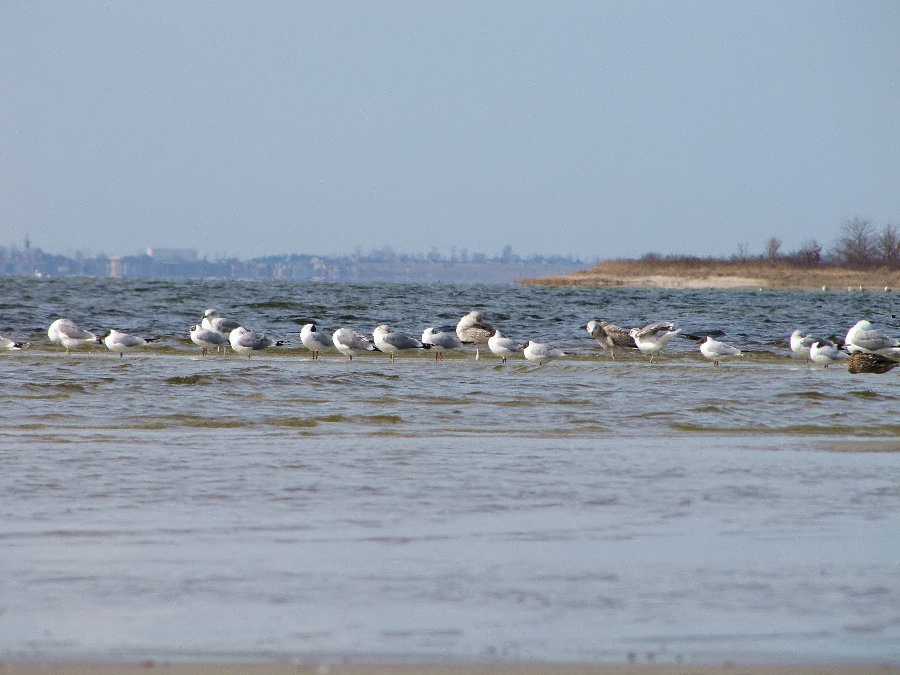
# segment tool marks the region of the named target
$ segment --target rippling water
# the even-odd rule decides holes
[[[854,376],[841,367],[815,368],[786,358],[786,336],[796,327],[841,335],[860,317],[896,334],[900,302],[895,294],[574,289],[463,286],[341,285],[224,282],[0,279],[0,334],[32,341],[30,350],[0,354],[0,658],[355,659],[529,660],[586,662],[743,660],[900,662],[900,391],[897,374]],[[573,355],[544,366],[463,355],[436,364],[427,354],[390,361],[381,356],[309,358],[299,345],[299,323],[314,319],[325,331],[346,325],[367,331],[384,321],[410,333],[456,320],[475,307],[514,338],[550,340]],[[628,326],[669,318],[691,332],[721,329],[747,356],[713,369],[687,340],[676,340],[658,364],[636,356],[609,361],[581,327],[597,316]],[[186,333],[208,306],[291,344],[248,359],[235,356],[201,358]],[[121,359],[100,347],[68,355],[46,343],[46,326],[60,315],[93,329],[115,328],[162,338],[159,344]]]

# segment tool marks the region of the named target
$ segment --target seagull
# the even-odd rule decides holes
[[[214,348],[218,351],[220,347],[229,344],[228,338],[220,333],[212,330],[203,328],[198,325],[193,325],[190,330],[190,338],[193,343],[201,347],[201,354],[205,357],[208,353],[209,349]]]
[[[302,343],[312,354],[313,361],[317,359],[321,351],[335,348],[331,335],[317,331],[316,323],[307,323],[301,328],[300,337]]]
[[[379,350],[390,355],[391,363],[395,360],[396,354],[404,350],[415,349],[430,349],[433,345],[423,343],[423,342],[404,333],[394,331],[386,324],[380,324],[374,329],[373,334],[374,343]]]
[[[566,356],[562,350],[552,348],[546,344],[529,341],[523,347],[523,353],[526,359],[530,361],[538,361],[540,366],[545,361]]]
[[[614,324],[597,319],[589,321],[586,325],[585,328],[589,333],[602,347],[608,351],[612,359],[615,360],[615,348],[620,347],[637,348],[634,338],[624,329]]]
[[[802,335],[800,330],[796,329],[791,334],[789,340],[790,340],[791,358],[802,358],[808,360],[810,359],[810,347],[819,340],[811,335]]]
[[[271,346],[281,346],[284,341],[275,341],[264,335],[260,335],[241,326],[240,325],[229,333],[229,342],[234,352],[250,357],[253,352],[260,351]]]
[[[840,350],[837,345],[829,341],[815,341],[809,348],[809,359],[814,363],[823,365],[827,368],[830,363],[847,359],[848,355],[845,351]]]
[[[109,350],[120,354],[120,358],[124,356],[124,352],[128,351],[132,351],[158,339],[159,338],[150,338],[146,339],[128,334],[114,329],[111,329],[99,338]]]
[[[64,346],[68,355],[72,348],[98,343],[100,339],[93,333],[80,328],[70,319],[66,318],[62,318],[54,321],[48,328],[48,337],[51,342],[57,344]]]
[[[506,363],[508,357],[523,350],[523,346],[518,343],[513,339],[503,336],[499,330],[495,330],[494,334],[488,339],[488,347],[492,353],[502,358],[502,362]]]
[[[219,316],[218,311],[213,308],[206,309],[200,325],[202,328],[219,333],[228,340],[232,331],[240,326],[239,322],[232,319]]]
[[[474,344],[476,348],[476,359],[480,359],[480,353],[479,348],[487,345],[488,340],[495,330],[490,324],[484,321],[482,312],[474,310],[461,318],[456,327],[456,333],[461,342],[465,344]]]
[[[900,355],[900,340],[893,338],[874,328],[868,320],[860,320],[846,334],[845,343],[849,352],[853,353],[858,352],[877,353],[884,356]]]
[[[713,361],[713,366],[719,366],[720,360],[726,358],[734,356],[743,356],[742,352],[738,349],[730,345],[715,340],[711,337],[707,336],[700,345],[700,351],[703,356]]]
[[[850,355],[846,360],[846,365],[847,369],[851,374],[872,373],[882,374],[888,372],[892,369],[900,364],[900,362],[894,360],[876,353],[857,352]]]
[[[444,350],[458,350],[463,348],[462,342],[456,334],[454,326],[445,326],[440,328],[430,327],[426,328],[423,332],[421,340],[424,344],[430,344],[435,354],[435,361],[442,360]]]
[[[675,329],[671,322],[655,322],[641,328],[632,328],[629,332],[639,350],[645,354],[650,354],[650,362],[653,363],[653,358],[663,350],[667,345],[671,338],[680,333],[680,329]]]
[[[29,343],[19,342],[13,340],[0,335],[0,350],[20,350],[30,345]]]
[[[352,361],[354,353],[364,351],[378,351],[378,349],[369,339],[350,328],[341,328],[334,332],[332,338],[335,348],[343,354],[347,356]]]

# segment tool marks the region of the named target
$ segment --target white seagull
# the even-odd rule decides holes
[[[394,361],[397,354],[402,351],[412,349],[430,349],[433,345],[423,343],[423,342],[404,333],[396,332],[386,324],[380,324],[374,329],[373,334],[374,343],[379,350],[389,354],[392,362]]]
[[[504,336],[499,330],[495,330],[494,334],[488,339],[488,347],[492,353],[502,358],[502,362],[506,363],[508,357],[523,350],[523,346],[512,339]]]
[[[653,363],[653,358],[663,350],[674,336],[680,333],[680,329],[675,329],[671,322],[655,322],[641,328],[632,328],[629,332],[639,350],[645,354],[650,354],[650,362]]]
[[[201,347],[201,352],[202,356],[207,356],[209,349],[215,348],[217,352],[219,348],[229,344],[228,338],[220,333],[212,330],[203,328],[197,324],[191,327],[189,335],[192,342]]]
[[[809,357],[812,362],[823,365],[827,368],[829,364],[847,359],[848,354],[837,347],[834,343],[827,341],[816,341],[809,347]]]
[[[240,325],[229,333],[229,341],[232,348],[235,352],[249,357],[255,352],[261,351],[271,346],[279,346],[284,343],[281,341],[275,341],[264,335],[260,335],[241,326]]]
[[[343,354],[347,356],[352,361],[353,355],[358,352],[369,351],[378,351],[378,348],[367,338],[361,334],[350,328],[341,328],[334,332],[332,338],[335,348]]]
[[[132,351],[156,340],[156,338],[152,338],[146,339],[125,333],[114,329],[109,329],[101,338],[103,343],[110,351],[120,354],[120,358],[124,356],[124,352],[128,351]]]
[[[589,333],[602,347],[608,351],[612,359],[615,360],[615,350],[620,347],[633,348],[637,347],[634,338],[624,329],[614,324],[597,319],[589,321],[586,325],[585,328]]]
[[[48,337],[51,342],[56,344],[60,344],[65,347],[67,355],[70,351],[70,349],[98,343],[98,338],[94,333],[80,328],[71,320],[67,318],[62,318],[54,321],[48,328]]]
[[[312,354],[313,361],[317,359],[321,351],[334,349],[334,343],[331,335],[324,333],[318,331],[315,323],[307,323],[301,328],[300,337],[302,343]]]
[[[715,340],[707,335],[700,345],[700,352],[706,358],[712,360],[714,366],[719,366],[720,360],[726,358],[743,355],[740,350],[730,345]]]
[[[566,356],[562,350],[553,348],[546,344],[529,341],[524,346],[523,353],[526,359],[530,361],[537,361],[541,366],[545,361]]]
[[[454,326],[440,328],[430,327],[424,329],[421,340],[423,343],[432,345],[432,349],[435,353],[435,361],[442,360],[444,351],[463,349],[462,343],[456,334]]]
[[[874,328],[868,320],[860,320],[846,333],[845,344],[850,353],[860,352],[875,353],[885,356],[895,356],[900,355],[900,340],[893,338]]]
[[[29,343],[20,342],[7,338],[3,336],[0,336],[0,349],[5,350],[20,350],[25,347],[29,346]]]
[[[487,345],[488,340],[494,331],[494,327],[485,321],[482,312],[473,310],[460,319],[456,327],[456,333],[461,342],[465,344],[474,344],[476,348],[476,359],[480,359],[480,353],[479,348]]]
[[[791,333],[789,340],[790,340],[791,358],[800,358],[810,360],[810,349],[812,345],[818,341],[818,339],[809,335],[803,335],[798,328]]]

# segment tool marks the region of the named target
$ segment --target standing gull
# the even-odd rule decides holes
[[[712,360],[714,366],[719,366],[721,359],[743,355],[740,350],[730,345],[715,340],[707,335],[700,345],[700,352],[706,358]]]
[[[247,355],[249,359],[253,352],[261,351],[271,346],[279,346],[284,343],[281,341],[275,341],[264,335],[263,336],[240,326],[232,330],[229,336],[229,341],[232,348],[235,352],[243,355]]]
[[[124,352],[134,350],[144,346],[149,343],[154,341],[158,338],[150,338],[146,339],[132,335],[113,329],[111,329],[104,334],[101,339],[104,345],[111,351],[115,353],[119,353],[121,359],[124,355]]]
[[[566,356],[562,350],[553,348],[546,344],[529,341],[524,346],[523,353],[526,359],[530,361],[537,361],[541,366],[545,361]]]
[[[361,334],[350,328],[339,328],[332,336],[333,343],[336,349],[346,356],[352,361],[353,355],[358,352],[369,351],[378,351],[378,348],[367,338]]]
[[[456,334],[454,326],[445,326],[440,328],[428,327],[423,331],[422,338],[422,343],[432,345],[432,349],[435,353],[435,361],[442,360],[444,351],[463,349],[462,343]]]
[[[423,343],[423,342],[404,333],[395,331],[386,324],[380,324],[374,329],[373,334],[374,343],[379,350],[389,354],[392,363],[395,359],[396,355],[402,351],[412,349],[430,349],[433,345]]]
[[[192,342],[201,347],[201,355],[206,356],[210,348],[215,348],[218,353],[219,348],[229,343],[228,338],[220,333],[212,330],[203,328],[197,324],[191,327],[189,335]]]
[[[632,328],[629,332],[639,350],[645,354],[650,354],[650,362],[652,363],[655,356],[663,350],[674,336],[681,332],[670,322],[655,322],[641,328]]]
[[[586,325],[585,328],[589,333],[602,347],[608,351],[612,359],[615,360],[615,352],[618,347],[632,348],[637,348],[634,338],[624,329],[614,324],[597,319],[589,321]]]
[[[480,359],[480,353],[479,348],[487,345],[488,340],[495,330],[489,323],[485,322],[482,312],[474,310],[461,318],[456,327],[456,333],[458,337],[463,344],[474,344],[476,348],[476,359]]]
[[[239,322],[235,320],[220,316],[218,312],[215,308],[210,308],[205,311],[200,324],[202,328],[216,332],[220,334],[228,340],[232,331],[240,326]]]
[[[67,318],[62,318],[54,321],[48,328],[48,337],[51,342],[56,344],[60,344],[65,347],[67,355],[70,351],[70,349],[97,343],[99,338],[93,333],[80,328],[71,320]]]
[[[814,363],[822,365],[827,368],[829,364],[846,359],[849,355],[840,349],[833,343],[829,341],[816,341],[809,347],[809,358]]]
[[[312,354],[313,361],[317,359],[321,351],[334,348],[334,343],[331,335],[324,333],[318,331],[315,323],[307,323],[301,328],[300,337],[302,343]]]
[[[503,336],[499,330],[495,330],[494,334],[488,339],[488,346],[492,353],[502,358],[502,362],[506,363],[508,357],[523,350],[522,345],[510,338]]]
[[[886,356],[900,355],[900,340],[893,338],[874,328],[868,320],[860,320],[846,333],[845,344],[850,353],[860,352],[875,353]]]
[[[810,347],[819,340],[811,335],[803,335],[798,328],[791,333],[789,340],[790,340],[791,358],[801,358],[806,360],[810,360]]]

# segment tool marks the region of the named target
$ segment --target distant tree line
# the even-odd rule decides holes
[[[781,241],[775,237],[770,238],[766,244],[763,256],[768,261],[785,260],[807,266],[827,264],[857,269],[880,267],[895,269],[900,265],[900,228],[893,224],[886,224],[879,232],[870,220],[859,217],[845,219],[842,223],[839,234],[829,251],[823,255],[823,248],[816,240],[809,240],[801,244],[799,250],[786,254],[781,253]]]

